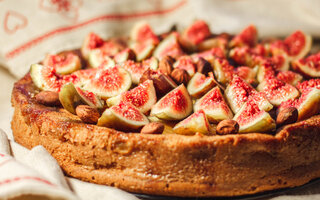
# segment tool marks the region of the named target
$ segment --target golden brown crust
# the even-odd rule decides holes
[[[160,195],[185,196],[230,196],[250,194],[269,190],[302,185],[315,178],[320,177],[320,115],[307,120],[286,126],[275,135],[253,133],[240,135],[210,136],[159,135],[130,133],[125,133],[102,127],[82,123],[78,117],[58,108],[52,108],[37,104],[34,100],[33,94],[35,90],[29,75],[27,75],[15,84],[12,95],[12,103],[15,109],[12,125],[13,133],[16,141],[26,147],[31,148],[37,145],[43,145],[57,160],[62,167],[66,174],[90,182],[115,186],[131,192]]]

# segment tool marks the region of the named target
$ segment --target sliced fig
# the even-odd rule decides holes
[[[273,66],[270,62],[265,62],[260,65],[259,66],[257,74],[257,79],[259,83],[260,83],[267,79],[274,78],[276,77],[275,72],[275,70]]]
[[[88,56],[88,61],[89,65],[93,68],[99,68],[97,67],[107,68],[116,66],[114,61],[109,55],[105,53],[100,49],[95,49],[91,51],[90,52]]]
[[[149,123],[149,121],[147,117],[131,104],[127,102],[121,102],[117,105],[113,106],[108,109],[105,110],[99,119],[97,125],[100,126],[104,126],[110,128],[114,128],[118,130],[129,131],[136,130],[141,127]]]
[[[199,110],[191,115],[187,118],[177,124],[173,127],[173,131],[178,134],[185,135],[195,135],[193,134],[198,133],[205,134],[206,135],[210,133],[210,125],[207,118],[205,113],[203,110]]]
[[[115,39],[110,39],[106,41],[104,41],[103,45],[99,48],[103,53],[103,54],[108,56],[113,57],[117,54],[119,53],[126,48],[126,44],[123,44],[123,42]]]
[[[288,58],[287,54],[278,54],[280,55],[275,55],[270,58],[272,63],[274,63],[274,68],[278,71],[288,71],[290,66],[289,63],[289,56]]]
[[[303,77],[299,74],[291,71],[281,71],[277,74],[276,78],[284,82],[292,85],[295,86],[299,83],[298,82],[302,81]]]
[[[200,110],[203,109],[207,116],[209,121],[215,123],[221,121],[225,119],[230,119],[234,116],[232,112],[228,106],[218,86],[216,86],[201,98],[196,101],[194,105],[194,110],[195,112]]]
[[[103,69],[101,68],[91,68],[89,69],[85,69],[79,70],[71,74],[72,75],[78,78],[78,81],[74,82],[73,83],[78,86],[82,86],[86,84],[86,82],[88,82],[95,77],[99,70]]]
[[[225,59],[215,58],[213,62],[213,70],[216,78],[218,82],[219,82],[224,85],[231,81],[234,74],[234,67],[230,65],[228,61]]]
[[[245,66],[242,66],[235,68],[234,73],[235,74],[242,78],[243,79],[250,84],[253,84],[257,82],[257,80],[255,79],[257,72],[258,67],[256,68],[252,68]]]
[[[207,77],[204,75],[198,72],[194,74],[194,75],[191,79],[188,84],[187,89],[190,95],[195,98],[199,98],[205,94],[212,88],[216,85],[214,81],[213,77]]]
[[[249,133],[264,132],[268,132],[273,130],[276,128],[276,124],[273,118],[266,111],[262,110],[260,110],[258,105],[250,97],[247,102],[242,106],[238,113],[234,116],[233,120],[237,121],[240,127],[239,129],[239,133]]]
[[[301,92],[310,88],[315,88],[320,89],[320,79],[311,79],[309,80],[303,81],[302,83],[298,83],[297,86],[297,90],[298,88],[300,92]]]
[[[174,32],[170,34],[170,35],[160,42],[160,43],[156,48],[153,53],[154,54],[152,55],[161,60],[164,56],[170,56],[174,58],[177,58],[185,54],[182,50],[178,42],[178,33]]]
[[[230,106],[234,113],[237,113],[248,99],[250,97],[252,98],[259,107],[259,109],[261,109],[267,111],[271,110],[273,107],[262,93],[258,93],[253,87],[241,78],[238,76],[234,76],[232,80],[227,87],[225,91],[225,96]]]
[[[62,87],[60,92],[59,93],[59,99],[63,107],[68,111],[73,114],[76,114],[76,110],[75,112],[76,107],[79,103],[81,99],[73,83],[67,83]]]
[[[81,62],[79,56],[71,52],[66,52],[68,53],[63,53],[55,55],[56,54],[51,54],[47,55],[43,61],[43,65],[46,66],[53,66],[58,74],[64,74],[62,75],[69,74],[80,69],[81,69]]]
[[[128,60],[132,60],[134,61],[136,60],[136,56],[135,52],[131,49],[129,48],[127,48],[123,50],[115,55],[114,58],[113,58],[116,63],[122,63]]]
[[[155,70],[157,70],[159,66],[159,61],[156,57],[152,57],[148,59],[142,61],[142,66],[143,64],[144,68]]]
[[[288,100],[297,98],[300,94],[298,90],[293,86],[277,79],[275,78],[271,78],[265,80],[258,85],[257,90],[263,92],[271,104],[278,106],[283,102]]]
[[[179,39],[182,46],[186,49],[190,51],[194,51],[196,49],[196,45],[200,43],[204,40],[211,35],[209,27],[203,20],[196,20],[196,21],[192,23],[189,27],[186,28]]]
[[[293,33],[289,36],[283,41],[279,40],[275,41],[270,44],[270,51],[271,51],[273,55],[284,54],[282,53],[287,53],[291,61],[292,60],[296,60],[302,58],[307,55],[311,48],[312,44],[312,39],[310,35],[306,35],[306,34],[299,30]]]
[[[102,109],[104,105],[104,101],[101,100],[101,98],[92,92],[84,90],[82,88],[75,86],[77,93],[81,99],[82,102],[90,106],[95,108]],[[71,84],[73,83],[68,83]]]
[[[130,39],[133,41],[140,43],[150,43],[156,45],[159,43],[159,39],[150,26],[147,22],[143,21],[136,23],[131,31],[130,35]]]
[[[94,49],[99,48],[103,46],[104,42],[102,38],[96,34],[92,32],[91,31],[86,37],[83,43],[81,48],[81,52],[82,56],[86,59],[88,58],[90,52]]]
[[[149,111],[156,102],[157,100],[156,92],[152,80],[148,80],[143,83],[140,84],[136,87],[132,89],[117,96],[109,98],[107,101],[108,106],[112,106],[117,104],[121,102],[122,101],[128,102],[135,106],[140,112],[145,113]]]
[[[61,75],[57,74],[55,68],[52,66],[45,66],[38,64],[32,64],[30,70],[30,74],[33,82],[39,89],[49,91],[59,92],[61,87],[63,84],[63,78]]]
[[[284,42],[287,47],[287,51],[289,56],[290,56],[291,60],[294,60],[302,58],[307,55],[311,48],[312,44],[312,39],[310,35],[307,35],[301,31],[297,30],[299,31],[297,31],[293,33],[284,40]]]
[[[119,94],[126,91],[130,88],[131,84],[132,83],[130,74],[124,69],[122,67],[116,66],[115,67],[104,69],[98,70],[93,79],[89,80],[84,86],[83,88],[86,90],[90,91],[98,95],[102,98],[107,98],[118,95]]]
[[[132,48],[136,55],[136,59],[137,61],[141,61],[145,59],[150,57],[152,55],[154,48],[155,50],[155,45],[151,43],[146,42],[142,43],[134,42],[130,44],[130,48]]]
[[[244,65],[252,67],[254,66],[253,56],[251,50],[248,46],[245,46],[241,47],[236,47],[230,50],[229,55],[229,57],[233,59],[236,63],[240,65]]]
[[[174,64],[173,67],[176,68],[183,69],[187,71],[190,76],[193,76],[194,75],[196,70],[196,66],[194,62],[193,61],[190,56],[181,56],[181,58],[180,56]]]
[[[258,35],[256,27],[254,25],[250,25],[243,30],[230,41],[229,46],[232,47],[236,47],[247,46],[252,47],[256,45],[258,39]]]
[[[316,88],[310,88],[303,90],[301,96],[297,99],[290,99],[282,103],[281,104],[278,109],[278,112],[285,108],[291,107],[295,107],[298,111],[298,121],[306,119],[314,115],[319,113],[320,109],[320,90]]]
[[[132,81],[134,84],[138,84],[140,79],[144,72],[148,69],[146,65],[142,65],[142,63],[135,62],[131,60],[129,60],[119,65],[128,71],[130,73]]]
[[[215,48],[213,48],[209,50],[197,53],[191,55],[192,58],[195,63],[198,62],[200,57],[208,61],[209,61],[217,57],[220,58],[225,58],[225,54],[224,52],[221,48],[217,47]]]
[[[219,48],[223,50],[225,52],[227,50],[228,40],[228,36],[224,34],[222,34],[215,37],[206,39],[202,41],[202,42],[197,45],[197,49],[200,51],[204,51],[209,50],[213,48]]]
[[[168,120],[180,120],[186,117],[191,114],[192,110],[192,101],[190,96],[187,90],[183,84],[181,84],[181,85],[171,91],[163,97],[152,107],[150,116],[155,116],[161,119]]]
[[[320,51],[319,53],[312,55],[304,59],[303,58],[292,62],[292,68],[296,71],[301,73],[305,76],[309,78],[313,78],[320,77]]]

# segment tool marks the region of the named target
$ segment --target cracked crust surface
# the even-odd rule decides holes
[[[36,103],[33,96],[36,90],[28,73],[24,78],[15,83],[12,95],[12,104],[14,108],[14,115],[11,123],[14,137],[17,142],[28,148],[38,145],[42,145],[55,157],[62,168],[67,175],[86,181],[114,186],[131,192],[158,195],[193,197],[231,196],[251,194],[271,190],[302,185],[320,176],[320,116],[316,116],[307,120],[285,126],[274,135],[256,133],[219,136],[187,136],[171,134],[154,135],[134,133],[124,133],[111,129],[82,123],[80,119],[61,108],[47,107]]]

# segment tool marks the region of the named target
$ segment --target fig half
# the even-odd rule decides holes
[[[215,123],[221,121],[225,119],[230,119],[234,116],[232,112],[228,106],[218,86],[216,86],[201,98],[196,101],[194,105],[194,111],[198,111],[202,109],[203,109],[210,122]]]
[[[281,103],[281,104],[278,109],[278,113],[279,112],[285,108],[289,107],[293,107],[297,108],[298,112],[298,121],[306,119],[314,115],[319,113],[320,109],[320,89],[314,88],[310,87],[312,88],[307,88],[303,90],[301,96],[297,99],[290,99],[285,102]]]
[[[133,131],[149,123],[149,121],[147,117],[143,114],[135,107],[131,104],[127,102],[121,102],[117,105],[113,106],[108,109],[105,110],[99,119],[97,125],[99,126],[103,126],[111,128],[114,128],[118,130],[129,131]]]
[[[259,133],[268,132],[273,130],[276,128],[276,124],[272,117],[266,111],[259,109],[259,107],[252,98],[249,98],[247,102],[242,106],[238,113],[234,116],[233,120],[237,121],[240,127],[239,129],[239,133],[252,133],[261,132]]]
[[[309,78],[316,78],[320,77],[320,51],[319,53],[312,55],[304,59],[300,59],[292,62],[292,68],[297,71],[301,73],[305,76]]]
[[[238,76],[234,76],[232,80],[227,87],[225,91],[225,95],[227,100],[228,100],[230,106],[234,113],[237,113],[248,99],[251,95],[253,100],[258,105],[260,109],[267,111],[271,110],[273,107],[262,93],[258,93],[253,87],[244,80]]]
[[[117,96],[109,98],[107,101],[107,103],[109,107],[117,104],[121,102],[122,101],[128,102],[135,106],[140,112],[145,113],[149,111],[155,103],[156,103],[157,99],[155,88],[152,80],[146,80],[146,81],[140,84],[136,87],[132,89]]]
[[[127,91],[130,87],[132,83],[130,74],[124,69],[122,67],[116,66],[114,67],[105,69],[97,70],[96,73],[92,79],[88,80],[83,87],[83,89],[90,91],[100,96],[105,99],[111,97],[121,94],[123,92]]]
[[[188,84],[187,89],[190,95],[195,98],[199,98],[205,94],[212,88],[216,85],[215,81],[214,81],[213,77],[207,77],[203,74],[198,72],[194,74],[194,75],[191,79]]]
[[[192,101],[190,96],[187,90],[183,84],[180,85],[168,93],[163,97],[152,107],[150,115],[155,116],[161,119],[166,120],[180,120],[186,117],[191,114],[192,110]]]
[[[50,66],[54,67],[57,73],[65,75],[65,74],[69,74],[80,69],[81,69],[81,62],[79,56],[71,52],[65,52],[67,53],[56,54],[58,55],[52,54],[48,54],[42,62],[44,66]]]
[[[297,98],[300,94],[298,90],[293,86],[277,79],[275,78],[271,78],[265,80],[258,85],[257,90],[263,92],[272,105],[278,106],[283,102],[288,100],[289,99],[293,99]]]
[[[173,131],[178,134],[185,135],[195,135],[193,134],[198,133],[205,134],[206,135],[210,133],[210,125],[207,118],[205,113],[203,110],[199,110],[191,115],[187,118],[177,124],[173,127]]]

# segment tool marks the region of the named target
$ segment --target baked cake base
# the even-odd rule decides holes
[[[316,116],[304,121],[285,126],[274,135],[262,134],[255,133],[219,136],[187,136],[171,134],[154,135],[150,134],[126,133],[103,127],[85,124],[77,117],[60,108],[47,107],[36,103],[33,96],[37,89],[33,84],[29,74],[15,84],[12,95],[12,104],[15,110],[12,122],[12,128],[15,141],[28,148],[42,144],[56,159],[66,174],[70,176],[94,183],[114,186],[131,192],[158,195],[189,197],[231,196],[252,194],[265,191],[302,185],[320,176],[320,116]]]

